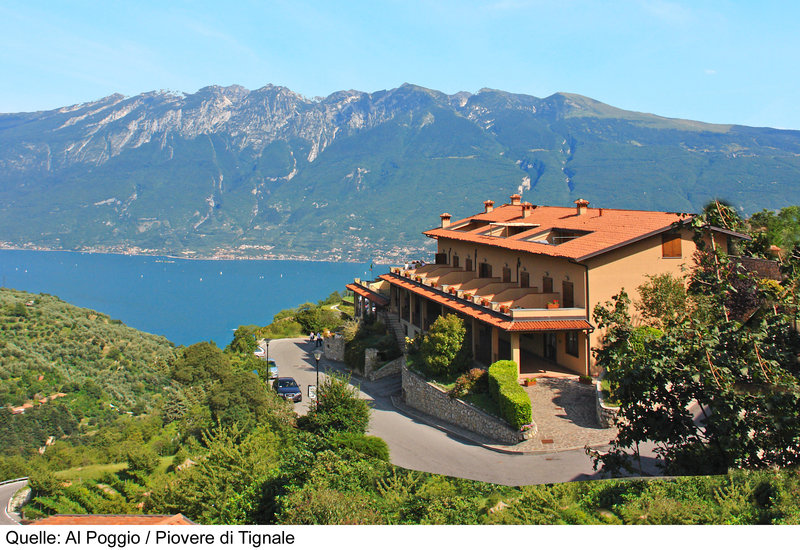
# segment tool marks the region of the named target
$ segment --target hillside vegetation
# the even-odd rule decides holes
[[[173,345],[163,337],[147,334],[128,327],[104,314],[70,305],[53,296],[43,294],[37,295],[0,287],[0,405],[20,405],[37,397],[45,397],[58,392],[73,394],[79,390],[96,394],[105,393],[119,408],[147,410],[151,405],[150,396],[161,391],[167,380],[166,362],[174,355]]]

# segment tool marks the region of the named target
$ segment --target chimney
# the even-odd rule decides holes
[[[484,203],[485,209],[485,213],[489,213],[493,211],[493,209],[494,201],[490,200],[485,200]]]
[[[588,208],[589,202],[589,201],[583,199],[579,199],[575,201],[575,203],[577,207],[577,215],[580,216],[585,215]]]
[[[600,208],[599,211],[599,216],[602,216],[603,214],[603,208]]]
[[[444,213],[440,215],[441,221],[441,228],[447,228],[450,226],[451,218],[451,214],[448,213]]]
[[[514,194],[510,196],[511,201],[511,205],[519,205],[521,200],[521,195],[517,194]]]
[[[527,203],[522,203],[522,218],[524,219],[529,217],[533,210],[533,205],[530,203],[525,202]]]

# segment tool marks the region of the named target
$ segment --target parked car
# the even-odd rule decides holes
[[[300,388],[294,378],[288,377],[279,377],[273,382],[273,387],[280,396],[297,403],[302,401],[302,393]]]

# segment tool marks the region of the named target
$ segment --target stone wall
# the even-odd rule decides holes
[[[344,362],[345,342],[343,337],[339,334],[335,334],[329,337],[328,337],[323,340],[323,352],[325,358],[333,361]]]
[[[429,383],[420,376],[412,372],[403,364],[401,368],[402,376],[402,384],[406,404],[411,407],[429,415],[466,429],[503,444],[513,445],[519,443],[522,439],[521,433],[503,421],[482,411],[459,399],[452,399],[442,390]]]
[[[364,375],[368,377],[378,364],[379,358],[378,360],[379,350],[372,348],[366,348],[364,354]]]
[[[405,357],[402,356],[369,373],[368,376],[369,380],[374,381],[389,376],[400,373],[405,365]]]
[[[596,410],[598,422],[605,428],[615,427],[617,415],[620,407],[612,407],[605,404],[601,387],[601,377],[595,381],[596,399]]]

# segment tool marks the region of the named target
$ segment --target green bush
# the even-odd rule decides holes
[[[532,420],[532,409],[530,399],[524,389],[517,384],[517,366],[515,362],[505,360],[496,362],[489,367],[489,392],[498,404],[502,415],[512,426],[518,429],[525,425],[530,424]]]
[[[424,337],[420,347],[420,351],[423,367],[427,375],[434,377],[453,373],[467,365],[465,354],[462,350],[464,346],[464,339],[466,332],[463,321],[457,316],[453,314],[437,317]]]
[[[340,432],[332,436],[329,441],[332,447],[342,447],[354,450],[367,456],[376,458],[385,461],[389,461],[389,451],[388,446],[384,440],[379,437],[350,432]]]
[[[330,432],[351,432],[364,434],[369,423],[370,411],[369,403],[359,398],[359,390],[349,385],[350,376],[343,376],[332,371],[328,371],[318,390],[318,402],[312,401],[307,415],[299,419],[298,426],[315,434],[326,434]]]
[[[462,398],[472,392],[478,393],[485,392],[488,388],[488,374],[486,370],[478,368],[474,368],[458,377],[453,388],[447,394],[452,398]]]

